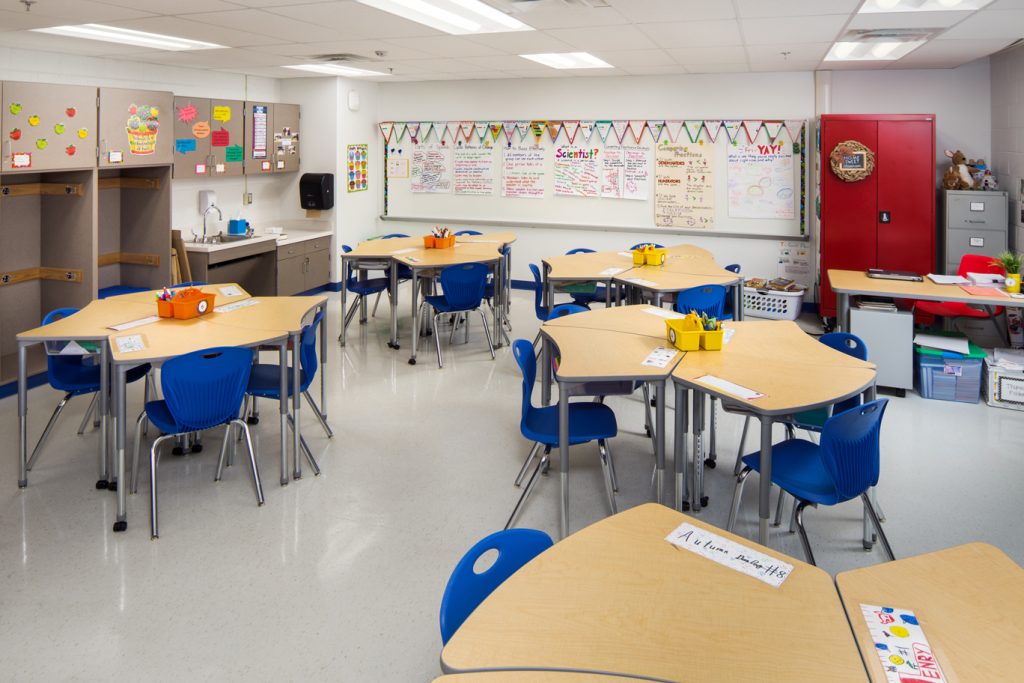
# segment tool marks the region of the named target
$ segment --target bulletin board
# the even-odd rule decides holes
[[[586,227],[771,238],[801,238],[807,234],[807,128],[805,120],[658,119],[589,121],[532,119],[515,121],[450,121],[382,122],[379,129],[384,139],[384,216],[393,220],[536,225],[543,227]]]

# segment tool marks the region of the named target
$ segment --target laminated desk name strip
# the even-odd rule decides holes
[[[219,313],[224,313],[236,310],[242,308],[259,304],[261,301],[254,299],[247,299],[244,300],[227,304],[214,308],[214,312]]]
[[[234,286],[227,286],[225,287],[220,287],[218,290],[222,296],[229,297],[241,296],[245,293],[238,287]]]
[[[658,308],[644,308],[641,312],[648,314],[667,319],[676,319],[685,317],[684,315],[677,312],[667,310]]]
[[[689,523],[683,523],[669,534],[664,540],[682,549],[689,551],[777,588],[788,578],[794,569],[793,565],[719,535],[704,530]]]
[[[603,276],[613,276],[618,274],[627,269],[624,268],[612,268],[608,268],[598,273]]]
[[[671,349],[663,347],[657,347],[640,363],[644,366],[661,368],[665,368],[678,353],[675,349]]]
[[[145,345],[141,335],[129,335],[125,336],[116,337],[115,340],[117,347],[119,353],[130,353],[145,350]]]
[[[695,380],[708,386],[713,387],[737,397],[746,400],[752,400],[766,396],[761,393],[712,375],[705,375],[700,377]]]
[[[108,328],[116,331],[124,331],[132,328],[157,322],[160,320],[159,316],[149,316],[144,318],[115,325],[113,325]]]
[[[406,249],[401,249],[391,252],[392,255],[398,255],[412,253],[419,250],[416,248],[404,248]]]
[[[947,681],[922,629],[913,611],[889,607],[860,604],[862,614],[866,622],[888,683],[943,683]]]
[[[657,286],[657,283],[647,280],[639,278],[625,278],[625,281],[630,283],[635,284],[640,286],[651,287]]]

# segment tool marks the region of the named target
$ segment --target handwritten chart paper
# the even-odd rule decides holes
[[[683,523],[668,535],[665,540],[678,547],[694,553],[734,570],[752,577],[777,588],[785,581],[795,568],[790,564],[721,536],[699,528],[689,523]]]
[[[727,169],[728,187],[728,211],[730,217],[766,219],[770,218],[793,219],[795,214],[794,169],[792,152],[788,151],[781,140],[773,144],[744,144],[729,148]]]
[[[888,607],[860,604],[861,609],[882,665],[888,683],[943,683],[948,680],[943,674],[917,618],[912,611]]]
[[[554,194],[558,196],[599,197],[600,191],[600,179],[598,173],[598,160],[599,152],[597,148],[586,149],[575,147],[557,147],[554,152]]]
[[[411,193],[450,193],[452,189],[452,149],[435,143],[431,143],[414,147],[412,162]]]
[[[494,191],[494,161],[492,147],[457,147],[454,151],[454,182],[455,194],[492,196]]]
[[[715,202],[713,185],[714,169],[713,147],[709,145],[666,143],[657,146],[655,162],[656,191],[655,196],[655,222],[656,226],[700,229],[713,227]]]
[[[512,147],[503,150],[502,197],[531,198],[543,198],[545,194],[545,149],[538,147]]]
[[[650,180],[646,149],[641,147],[629,147],[614,146],[605,148],[603,155],[601,197],[637,200],[648,200]]]

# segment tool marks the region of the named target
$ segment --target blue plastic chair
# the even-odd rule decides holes
[[[513,343],[513,352],[523,376],[520,430],[523,436],[535,444],[521,470],[525,472],[541,447],[545,447],[544,452],[532,474],[505,527],[510,528],[522,506],[532,491],[538,472],[548,469],[551,449],[559,447],[559,409],[557,405],[537,407],[532,404],[532,392],[536,379],[536,362],[530,342],[521,338]],[[608,440],[617,435],[617,425],[614,412],[606,405],[596,402],[570,402],[569,407],[569,446],[597,441],[608,501],[613,514],[617,511],[610,467],[611,453]]]
[[[168,289],[175,289],[189,287],[200,287],[205,286],[209,284],[208,282],[200,281],[190,281],[172,285]]]
[[[390,284],[389,277],[377,277],[360,280],[355,273],[351,263],[345,263],[344,285],[347,291],[355,295],[355,298],[347,311],[342,311],[342,325],[346,330],[360,307],[363,298],[376,294],[377,298],[373,310],[374,317],[382,293],[387,292],[390,299]],[[342,244],[342,253],[351,253],[352,247]],[[343,340],[340,332],[338,339]]]
[[[99,394],[101,379],[101,367],[91,356],[70,356],[47,355],[47,379],[50,386],[56,390],[65,392],[50,417],[27,463],[27,471],[32,469],[63,410],[71,399],[79,395],[94,394],[77,432],[78,436],[83,434],[95,409]],[[127,382],[131,383],[143,378],[147,379],[144,394],[147,400],[150,393],[149,374],[151,367],[148,363],[131,369],[127,373]],[[44,326],[77,313],[79,308],[60,308],[47,313],[41,321]],[[98,486],[105,486],[104,482],[98,482]]]
[[[413,272],[408,266],[399,264],[397,274],[399,283],[400,282],[411,280],[413,276]],[[379,239],[409,238],[409,235],[401,233],[391,233],[383,236]],[[388,276],[390,277],[390,273],[387,269]]]
[[[735,314],[732,297],[727,297],[724,312],[726,319],[735,319]],[[724,267],[724,270],[737,274],[741,273],[741,264],[729,264]],[[742,288],[741,290],[741,303],[742,301]]]
[[[239,416],[251,369],[252,353],[250,349],[235,347],[217,347],[185,354],[169,360],[162,365],[161,382],[164,400],[148,401],[137,422],[132,472],[132,492],[137,490],[138,461],[144,422],[150,422],[164,433],[153,442],[150,451],[151,532],[153,539],[158,538],[158,512],[157,473],[160,444],[179,435],[202,431],[221,425],[226,425],[223,444],[214,481],[220,480],[225,460],[232,425],[237,425],[245,435],[258,504],[265,503],[257,464],[248,425]]]
[[[444,367],[438,331],[438,319],[443,315],[466,313],[465,328],[465,341],[469,340],[469,312],[477,311],[481,317],[492,361],[495,357],[491,335],[484,312],[480,308],[484,296],[488,267],[480,262],[460,265],[448,266],[441,271],[440,278],[443,294],[425,297],[417,317],[417,325],[422,325],[422,316],[426,306],[432,307],[435,312],[433,319],[435,333],[434,337],[439,368]],[[453,322],[452,337],[455,331]]]
[[[572,298],[575,304],[589,307],[593,303],[605,303],[607,300],[607,286],[599,284],[593,283],[594,285],[594,292],[568,292]],[[595,250],[587,248],[575,248],[566,252],[566,255],[570,255],[584,253],[595,253]]]
[[[473,230],[461,230],[453,234],[456,236],[481,236],[483,233]]]
[[[820,445],[803,439],[788,439],[773,446],[771,482],[796,498],[790,530],[798,529],[807,560],[811,565],[815,562],[803,522],[803,510],[809,505],[834,505],[860,497],[889,559],[895,559],[868,491],[877,484],[879,476],[881,422],[888,400],[879,399],[832,416],[823,425]],[[745,480],[751,471],[760,471],[760,451],[743,457],[744,467],[738,476],[727,529],[731,531],[734,526]]]
[[[712,284],[690,288],[676,294],[675,311],[686,314],[695,311],[698,315],[703,314],[720,320],[731,319],[730,315],[727,319],[724,312],[727,291],[724,286]]]
[[[478,542],[461,558],[451,574],[443,594],[440,611],[440,626],[442,642],[446,644],[470,614],[499,586],[509,577],[530,561],[554,545],[552,539],[544,532],[531,529],[508,529],[491,534]],[[482,572],[476,572],[475,565],[483,554],[493,550],[499,553],[492,565]]]
[[[300,394],[304,398],[329,439],[334,434],[323,413],[309,392],[309,388],[315,378],[318,367],[317,341],[319,328],[325,313],[321,310],[316,313],[311,323],[302,328],[299,353],[300,368],[299,384]],[[280,401],[280,365],[256,363],[252,368],[246,391],[245,401],[243,405],[243,416],[247,412],[249,400],[259,398],[270,399],[276,401]],[[320,475],[320,469],[305,440],[300,433],[300,446],[315,475]],[[287,398],[293,397],[293,369],[289,367],[287,371]],[[293,415],[289,415],[289,427],[295,428]]]
[[[640,248],[645,246],[650,245],[656,248],[663,248],[665,247],[661,244],[653,242],[641,242],[636,244],[635,244],[628,249],[629,251],[633,251]]]

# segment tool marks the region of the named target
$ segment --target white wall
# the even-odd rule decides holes
[[[1009,191],[1011,238],[1011,246],[1018,251],[1024,250],[1024,201],[1024,46],[1019,46],[991,57],[991,84],[993,167],[1000,189]]]
[[[814,84],[811,72],[594,78],[585,77],[408,83],[385,83],[380,86],[379,120],[440,120],[580,118],[615,119],[644,118],[812,118],[814,114]],[[599,250],[621,249],[648,238],[667,243],[690,242],[711,250],[722,263],[741,262],[745,273],[776,276],[779,249],[776,241],[714,237],[673,235],[670,230],[652,229],[650,233],[626,232],[611,230],[564,230],[545,228],[522,228],[514,250],[513,278],[529,281],[528,263],[539,263],[541,259],[581,245]],[[378,232],[423,233],[427,226],[380,221]],[[552,216],[549,222],[573,222],[566,217]],[[452,221],[450,227],[480,227]]]

